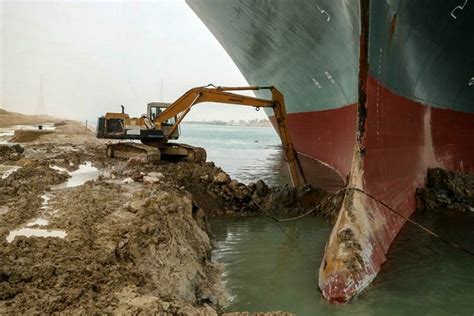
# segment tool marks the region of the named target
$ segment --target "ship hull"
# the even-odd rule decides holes
[[[474,38],[472,34],[474,6],[467,1],[419,0],[415,1],[367,0],[356,1],[342,0],[300,1],[297,5],[291,1],[187,1],[219,40],[252,86],[272,83],[284,93],[288,107],[290,132],[303,164],[304,172],[312,183],[334,191],[345,185],[345,195],[339,215],[328,242],[319,271],[318,283],[324,297],[333,302],[346,302],[366,288],[379,272],[394,239],[415,208],[415,189],[424,185],[427,167],[440,167],[451,170],[474,172],[474,72]]]

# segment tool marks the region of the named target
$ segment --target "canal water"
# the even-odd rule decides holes
[[[216,241],[213,257],[224,265],[223,279],[231,299],[225,311],[287,311],[302,315],[474,315],[474,258],[427,235],[412,225],[405,225],[393,245],[388,255],[388,259],[379,275],[368,289],[353,301],[345,305],[330,305],[321,298],[317,285],[317,272],[331,228],[329,223],[319,218],[307,217],[298,221],[276,224],[267,218],[217,219],[210,224]],[[183,138],[190,144],[203,146],[207,149],[209,159],[215,162],[234,177],[244,182],[262,178],[272,184],[282,183],[288,180],[281,176],[283,165],[278,139],[272,128],[258,128],[219,126],[183,125]],[[412,218],[430,228],[442,236],[450,239],[474,252],[474,213],[461,213],[447,210],[433,213],[416,213]]]
[[[217,166],[221,167],[234,178],[242,182],[247,183],[260,178],[270,185],[289,183],[290,179],[283,158],[281,150],[280,140],[272,127],[251,127],[210,125],[182,124],[179,142],[200,146],[206,149],[208,161],[213,161]]]

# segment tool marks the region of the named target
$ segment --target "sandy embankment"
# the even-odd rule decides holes
[[[68,121],[56,127],[52,133],[40,135],[16,148],[0,149],[0,164],[22,167],[0,181],[0,313],[51,313],[55,312],[112,313],[159,313],[201,315],[214,315],[225,302],[226,296],[220,279],[221,271],[218,264],[212,261],[210,255],[212,248],[205,215],[254,215],[262,206],[271,212],[273,205],[284,206],[285,210],[293,208],[300,210],[326,197],[326,193],[315,189],[290,190],[282,188],[272,191],[262,182],[246,185],[233,180],[211,163],[198,164],[185,162],[154,165],[135,160],[127,161],[105,159],[105,142],[96,139],[93,133],[78,122]],[[53,230],[66,238],[12,236],[12,231],[19,229],[42,231]],[[78,184],[76,178],[89,177],[90,181]],[[32,124],[45,123],[42,117],[28,122]],[[12,123],[25,124],[25,120]]]

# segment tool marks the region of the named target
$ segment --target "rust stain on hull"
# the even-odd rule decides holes
[[[371,236],[366,233],[378,226],[374,218],[369,219],[365,210],[367,204],[364,197],[354,191],[347,191],[345,195],[340,213],[327,245],[324,258],[319,271],[319,286],[324,297],[332,302],[347,302],[370,283],[377,273],[372,261],[372,247]],[[363,181],[365,147],[364,145],[366,128],[367,104],[368,55],[369,11],[370,4],[369,0],[360,0],[361,20],[359,76],[358,90],[359,94],[357,120],[357,137],[353,155],[352,166],[348,186],[364,190]]]

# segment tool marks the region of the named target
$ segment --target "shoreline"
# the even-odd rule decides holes
[[[227,296],[221,280],[222,267],[211,259],[212,242],[207,217],[253,216],[261,214],[254,200],[266,206],[268,212],[280,212],[272,207],[289,193],[307,195],[307,191],[292,191],[288,188],[274,194],[262,181],[247,185],[231,179],[224,171],[210,162],[200,164],[187,162],[151,164],[136,158],[125,161],[105,158],[104,149],[107,142],[96,139],[94,134],[81,123],[67,121],[44,134],[36,130],[24,130],[4,138],[17,140],[19,145],[0,145],[0,164],[16,168],[0,182],[1,201],[0,218],[0,313],[71,312],[125,313],[152,312],[215,315],[222,312]],[[58,234],[47,237],[21,236],[25,231],[43,234],[49,231]],[[294,212],[301,212],[306,206],[294,203]],[[313,191],[314,196],[324,196],[325,192]],[[69,183],[79,183],[70,188]],[[95,176],[87,178],[90,172]]]

